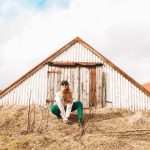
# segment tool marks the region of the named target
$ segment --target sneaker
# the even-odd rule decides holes
[[[72,122],[68,119],[64,119],[63,122],[66,124],[68,124]]]
[[[81,136],[85,135],[84,122],[85,121],[81,120],[79,122],[79,135]]]

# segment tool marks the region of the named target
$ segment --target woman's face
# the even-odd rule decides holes
[[[61,86],[61,91],[66,91],[68,89],[68,85],[64,85],[66,84],[62,85]]]

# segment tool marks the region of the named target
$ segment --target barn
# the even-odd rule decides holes
[[[0,105],[10,105],[14,104],[23,105],[28,105],[30,100],[30,103],[32,103],[40,105],[45,106],[47,101],[53,100],[55,94],[60,88],[60,82],[63,80],[69,80],[71,90],[74,92],[74,101],[81,100],[83,103],[84,108],[94,107],[98,108],[107,107],[120,108],[124,108],[134,110],[150,110],[150,92],[146,90],[146,89],[113,63],[87,43],[80,38],[77,37],[47,58],[8,87],[1,91],[0,96]]]

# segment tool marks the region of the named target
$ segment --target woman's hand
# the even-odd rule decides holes
[[[67,124],[71,122],[71,121],[67,119],[69,118],[64,118],[63,121],[63,123]]]

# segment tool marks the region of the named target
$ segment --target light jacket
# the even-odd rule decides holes
[[[62,115],[63,120],[68,119],[71,113],[71,109],[72,109],[73,102],[71,103],[65,104],[64,101],[64,100],[61,94],[61,91],[60,91],[56,93],[54,99],[56,102],[56,103],[58,106],[61,112],[61,117]],[[64,106],[65,107],[66,104],[66,111],[65,110]]]

